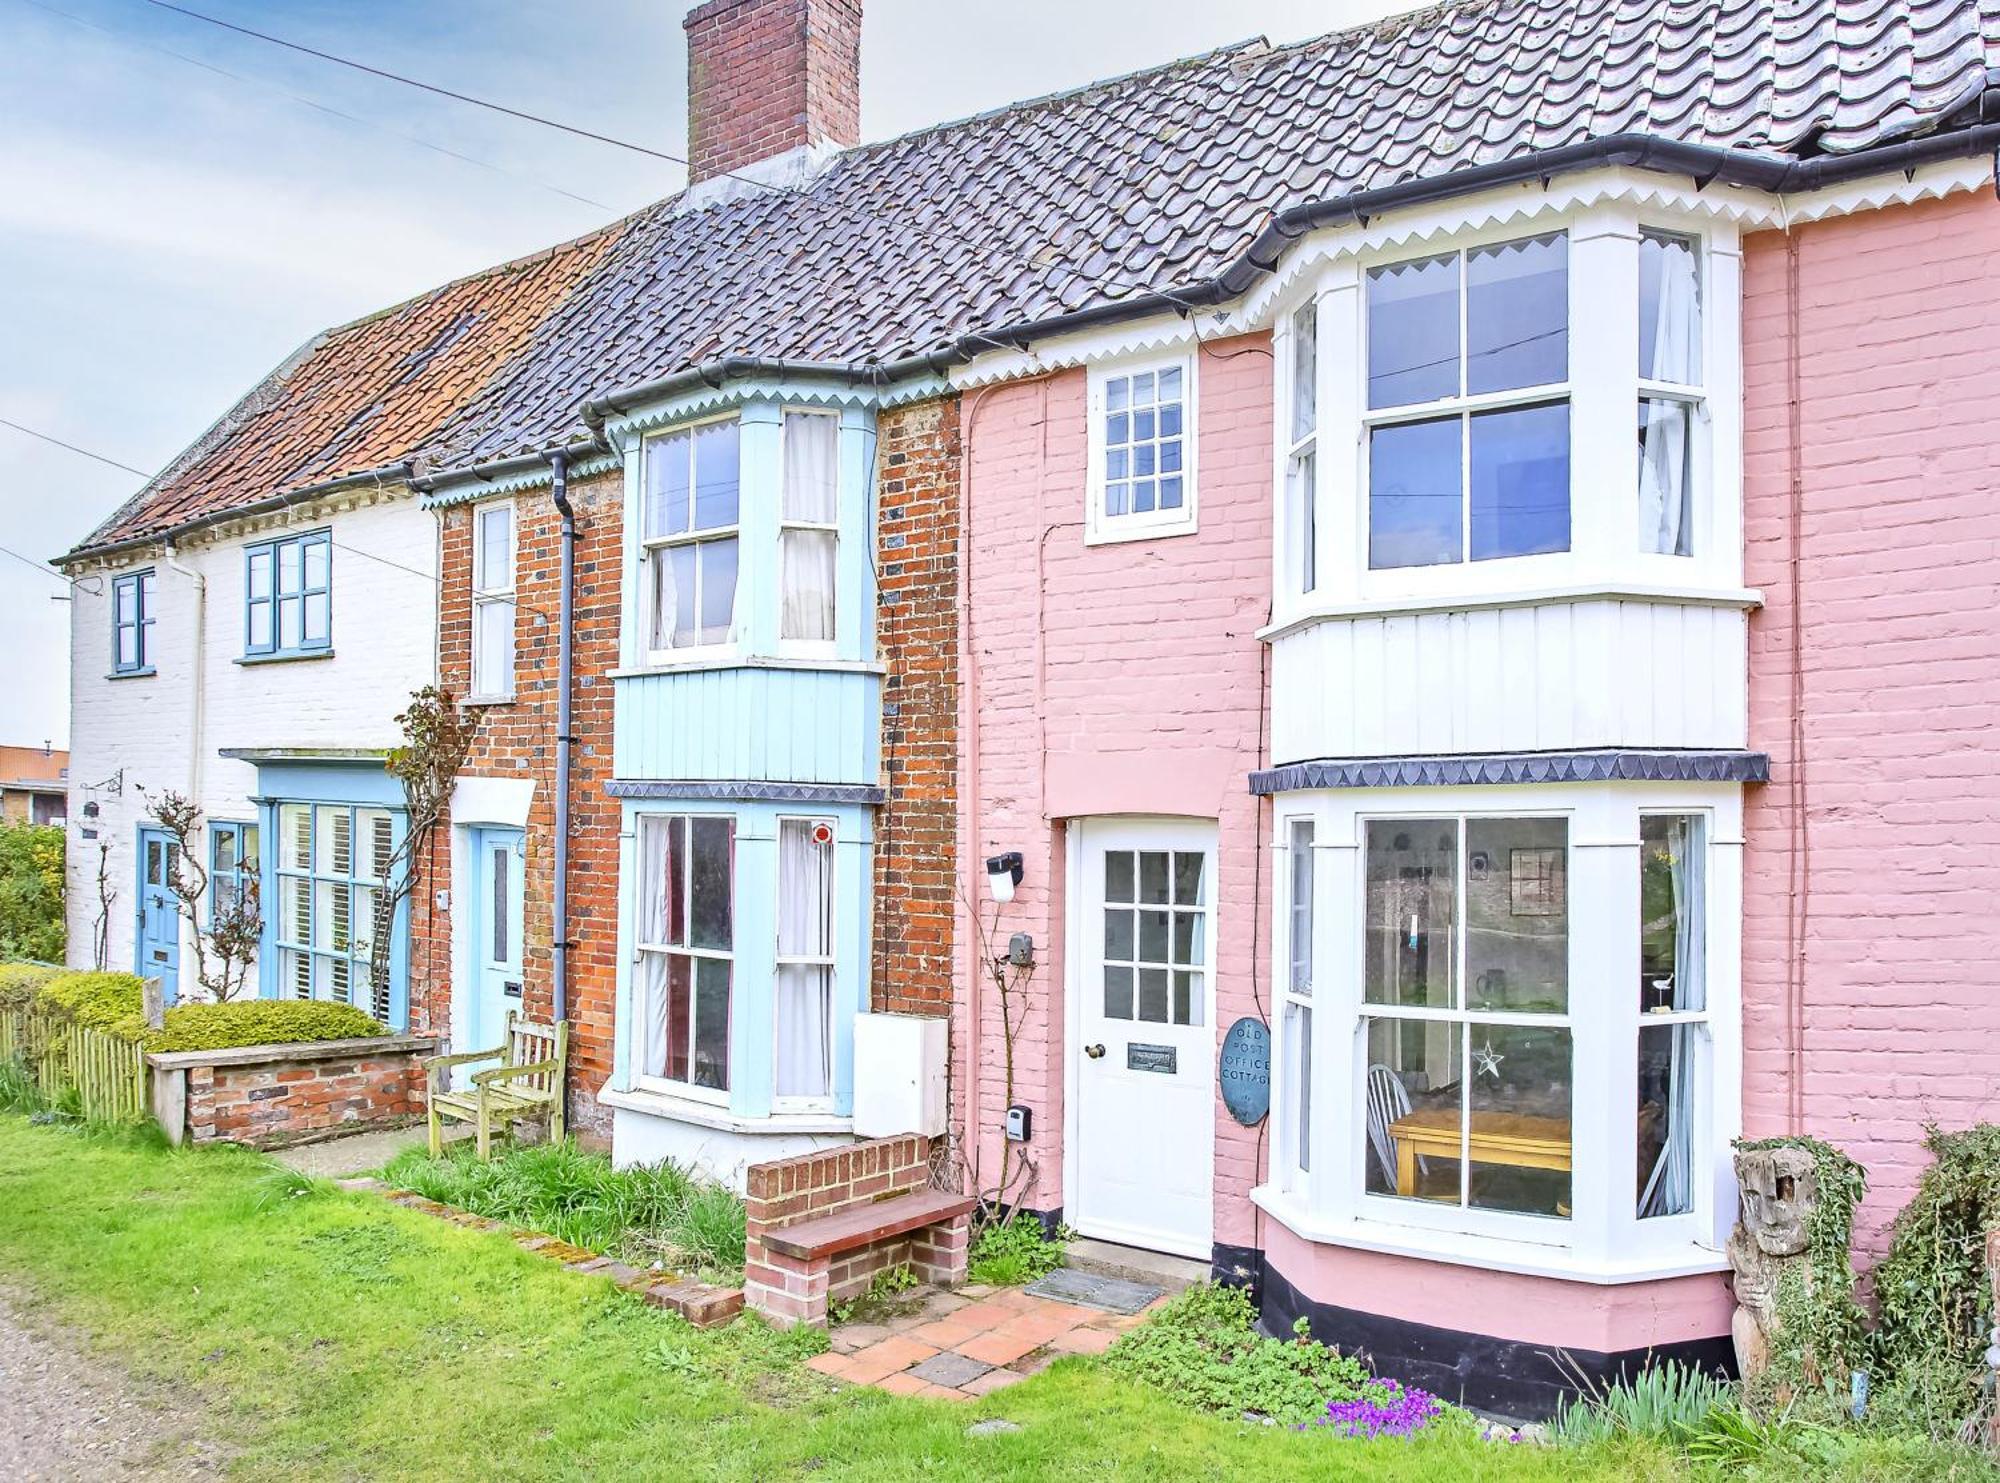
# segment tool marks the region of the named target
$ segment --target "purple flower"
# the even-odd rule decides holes
[[[1313,1424],[1333,1429],[1334,1434],[1349,1438],[1372,1439],[1383,1436],[1408,1437],[1444,1412],[1445,1407],[1435,1396],[1416,1387],[1405,1387],[1391,1378],[1365,1381],[1355,1399],[1330,1401],[1324,1415]]]

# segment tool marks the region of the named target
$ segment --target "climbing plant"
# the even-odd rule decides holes
[[[1985,1234],[2000,1226],[2000,1126],[1984,1124],[1952,1134],[1930,1126],[1925,1142],[1935,1161],[1922,1177],[1916,1194],[1895,1220],[1888,1252],[1872,1273],[1879,1314],[1878,1345],[1886,1401],[1894,1408],[1919,1411],[1932,1426],[1955,1426],[1979,1410],[1986,1369],[1984,1353],[1993,1316],[1991,1289],[1984,1261]]]
[[[376,895],[370,958],[370,983],[375,1015],[379,1020],[387,1017],[396,914],[423,878],[430,837],[443,815],[477,732],[477,717],[458,708],[451,693],[436,686],[426,686],[413,693],[408,707],[394,719],[405,736],[402,744],[389,750],[384,767],[403,787],[407,825],[385,873],[388,884]]]
[[[1866,1171],[1845,1153],[1820,1140],[1802,1135],[1736,1143],[1745,1152],[1789,1147],[1809,1153],[1814,1161],[1819,1198],[1807,1221],[1805,1262],[1787,1264],[1780,1273],[1776,1294],[1777,1331],[1773,1339],[1769,1370],[1759,1378],[1753,1405],[1817,1391],[1826,1383],[1843,1386],[1849,1373],[1866,1367],[1871,1347],[1865,1312],[1857,1301],[1850,1252],[1854,1213],[1866,1190]]]

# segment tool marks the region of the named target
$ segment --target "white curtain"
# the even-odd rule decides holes
[[[668,1035],[667,1031],[669,1002],[668,985],[669,954],[644,950],[638,955],[635,995],[641,1032],[636,1071],[639,1075],[658,1077],[665,1075]]]
[[[838,520],[838,419],[825,414],[790,414],[784,421],[784,476],[780,515],[785,526],[833,526]],[[829,641],[834,638],[837,538],[832,530],[786,529],[781,536],[781,638]]]
[[[1691,403],[1652,397],[1641,402],[1640,519],[1641,549],[1655,554],[1689,554],[1686,460],[1690,442]],[[1697,380],[1699,310],[1695,255],[1690,247],[1656,246],[1660,280],[1653,330],[1652,364],[1640,368],[1643,378],[1690,386]]]
[[[668,649],[674,645],[679,625],[678,618],[681,605],[675,559],[678,548],[655,549],[650,558],[653,590],[650,648],[656,650]]]
[[[1692,1208],[1692,1147],[1695,1083],[1695,1037],[1703,1032],[1695,1025],[1672,1026],[1664,1143],[1640,1201],[1640,1217],[1682,1213]],[[1705,851],[1698,821],[1690,818],[1676,819],[1667,837],[1676,928],[1672,1009],[1682,1011],[1705,1009]]]
[[[832,846],[815,842],[813,821],[785,820],[780,824],[778,955],[780,959],[821,959],[817,963],[781,962],[777,970],[775,1000],[776,1096],[790,1098],[825,1098],[832,1092],[833,887]]]

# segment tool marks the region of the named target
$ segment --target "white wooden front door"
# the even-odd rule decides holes
[[[1208,822],[1174,820],[1094,820],[1081,822],[1070,941],[1077,945],[1070,985],[1069,1060],[1073,1102],[1065,1213],[1070,1225],[1084,1235],[1207,1260],[1212,1256],[1215,1020],[1213,1004],[1217,828]]]

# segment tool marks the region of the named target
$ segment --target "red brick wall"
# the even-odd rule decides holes
[[[365,1052],[324,1060],[274,1060],[244,1065],[196,1066],[187,1069],[187,1132],[191,1141],[225,1140],[260,1145],[277,1145],[331,1129],[421,1115],[424,1111],[422,1058],[429,1051],[405,1050],[392,1052]]]
[[[929,1140],[910,1134],[750,1166],[746,1173],[746,1303],[782,1324],[820,1321],[828,1301],[843,1301],[866,1292],[876,1271],[911,1264],[925,1280],[958,1280],[937,1275],[955,1260],[962,1279],[966,1221],[959,1219],[953,1232],[928,1231],[836,1256],[827,1271],[811,1271],[811,1264],[768,1250],[763,1238],[769,1231],[924,1188],[928,1182]]]
[[[698,182],[824,139],[846,148],[860,140],[860,0],[711,0],[687,14],[690,183]]]
[[[1793,604],[1788,354],[1793,336],[1787,237],[1771,231],[1746,238],[1744,264],[1746,577],[1766,598],[1750,625],[1750,744],[1772,756],[1772,783],[1745,791],[1744,1072],[1746,1130],[1755,1137],[1788,1130],[1793,1077],[1787,998],[1787,963],[1803,944],[1803,1126],[1860,1159],[1871,1178],[1855,1231],[1864,1258],[1882,1251],[1889,1222],[1930,1160],[1920,1143],[1927,1120],[1953,1130],[2000,1117],[2000,994],[1994,990],[2000,954],[2000,752],[1992,743],[2000,702],[2000,461],[1990,425],[2000,374],[2000,294],[1991,267],[2000,248],[2000,206],[1984,188],[1936,202],[1857,214],[1797,230],[1800,445],[1799,603]],[[1805,756],[1803,811],[1792,797],[1792,633],[1798,621]],[[1803,850],[1806,891],[1794,892],[1793,864]]]
[[[878,648],[884,665],[883,770],[889,800],[876,822],[872,1008],[878,1011],[939,1014],[949,1012],[955,971],[954,890],[957,797],[959,442],[959,398],[953,396],[884,412],[878,424]]]
[[[599,1113],[593,1094],[610,1076],[613,1055],[619,808],[603,789],[612,772],[612,684],[606,677],[618,662],[623,473],[614,471],[569,485],[579,535],[575,560],[572,722],[578,741],[571,758],[569,981],[571,1126],[584,1131],[609,1131],[609,1113]],[[477,707],[481,725],[462,775],[533,780],[534,788],[525,839],[524,1010],[536,1018],[551,1013],[553,958],[553,868],[561,522],[546,487],[516,496],[517,553],[516,696],[514,702]],[[435,905],[435,892],[450,879],[448,829],[433,836],[433,873],[413,901],[412,1026],[443,1034],[450,1025],[450,913]],[[442,682],[453,694],[466,694],[470,680],[470,588],[472,505],[448,509],[443,524],[439,633]]]

